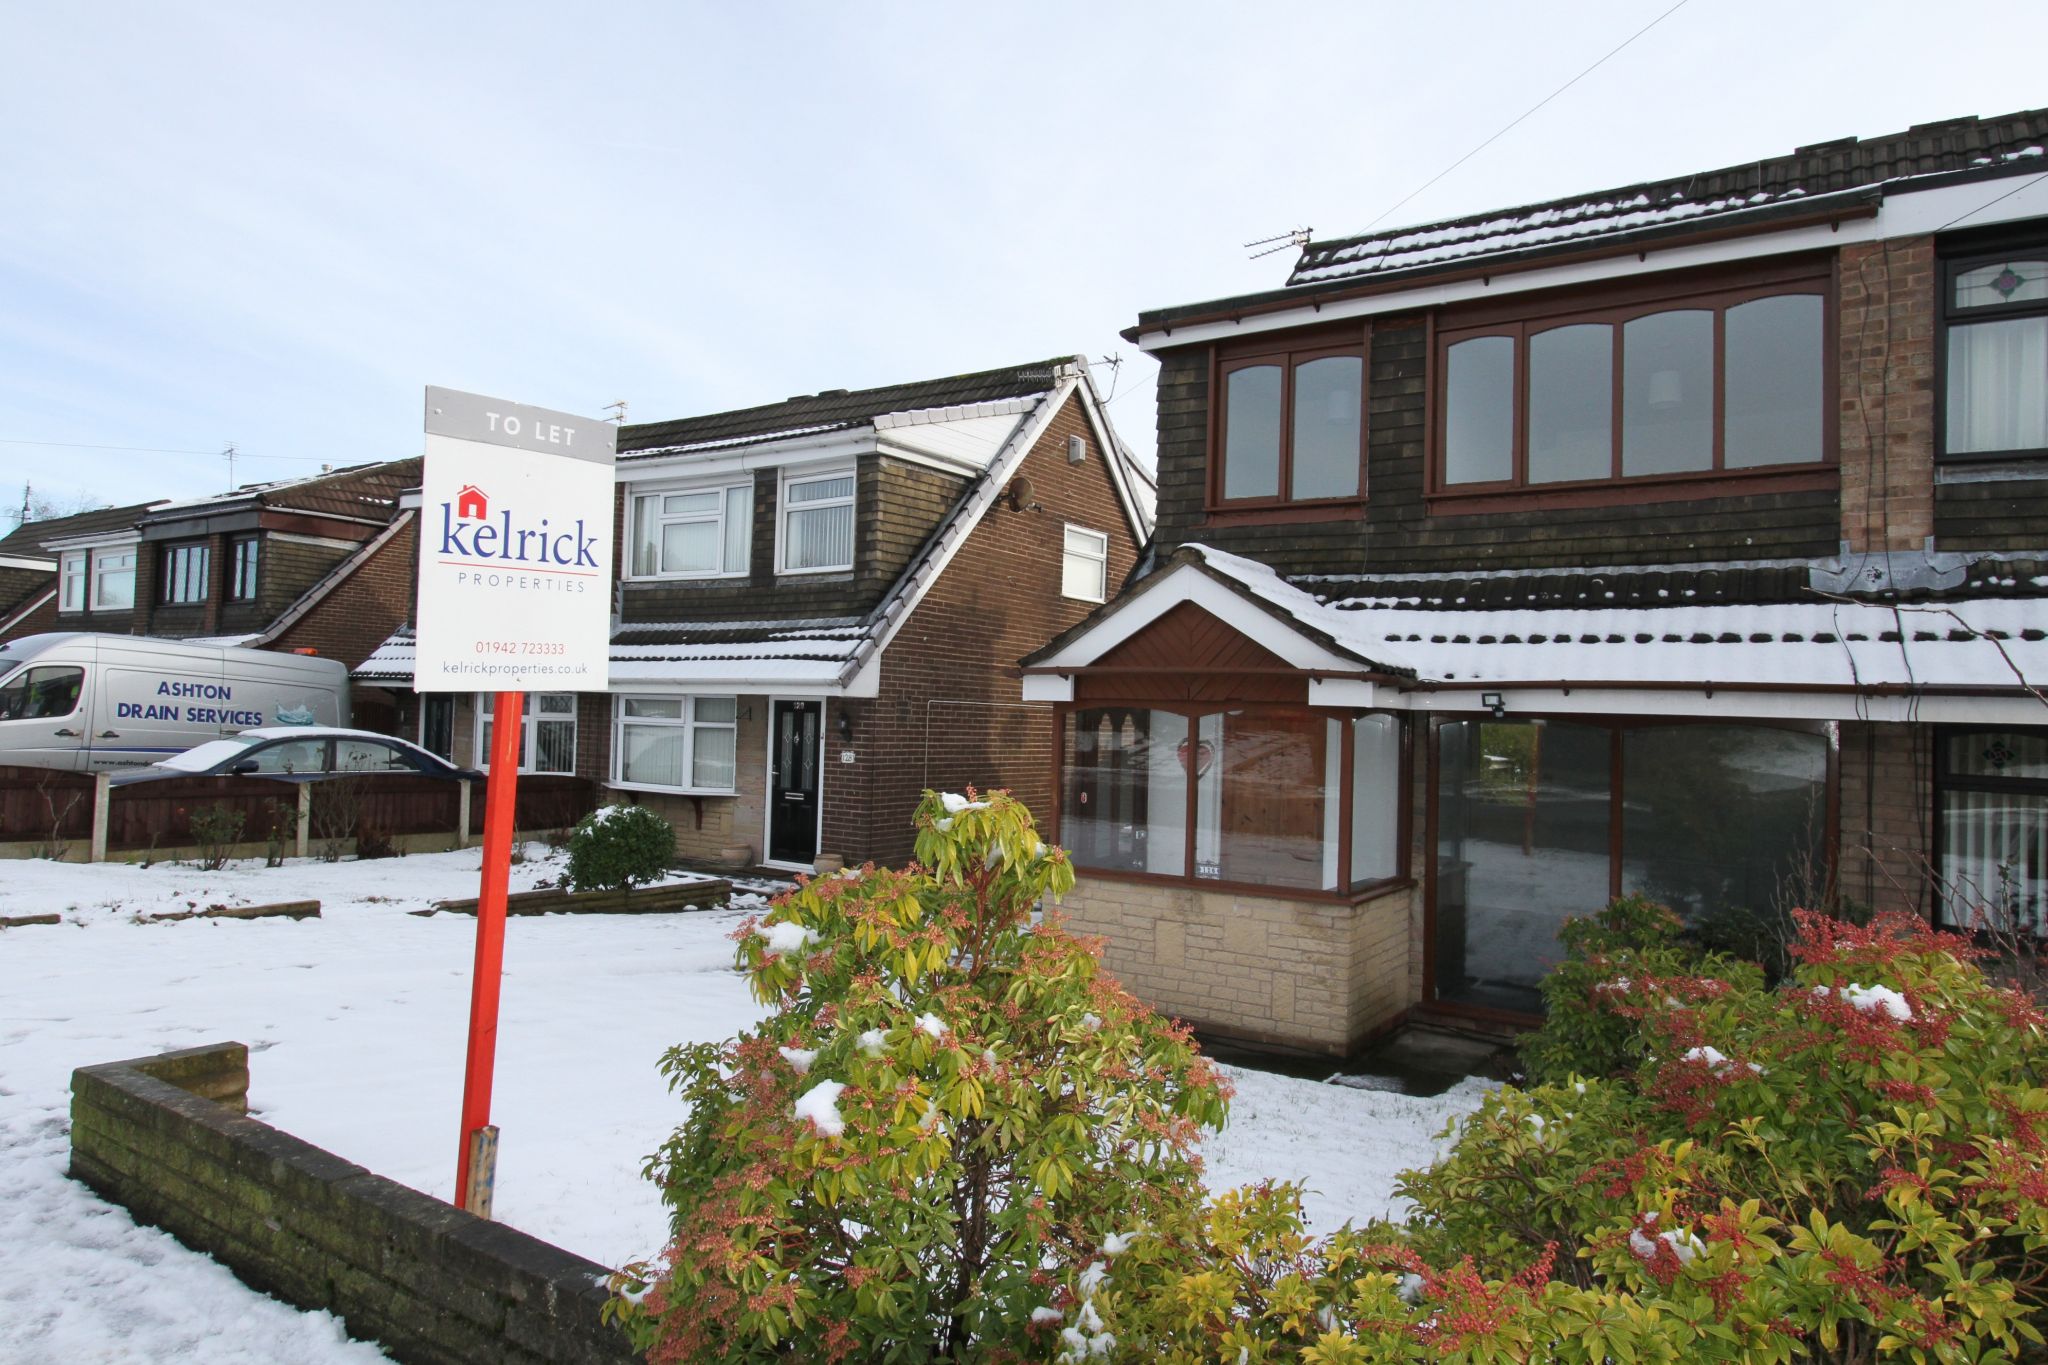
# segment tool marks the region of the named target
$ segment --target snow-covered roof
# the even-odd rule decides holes
[[[1160,572],[1024,662],[1035,669],[1083,668],[1130,634],[1111,627],[1117,613],[1160,589],[1197,602],[1186,584],[1172,589],[1169,574],[1196,572],[1226,586],[1264,616],[1238,616],[1239,631],[1276,650],[1285,633],[1305,638],[1333,657],[1303,671],[1376,677],[1404,691],[1441,686],[1562,687],[1825,689],[1859,692],[1907,690],[2024,693],[2048,675],[2048,598],[2036,580],[1990,579],[2001,595],[1928,596],[1912,601],[1863,600],[1807,591],[1797,600],[1606,606],[1463,607],[1414,595],[1357,597],[1319,591],[1329,580],[1288,580],[1261,563],[1199,544],[1182,545]]]

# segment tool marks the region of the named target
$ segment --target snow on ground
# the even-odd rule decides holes
[[[371,1348],[343,1341],[332,1317],[301,1314],[245,1289],[224,1270],[66,1180],[68,1077],[74,1067],[230,1039],[250,1045],[252,1115],[440,1199],[452,1195],[474,919],[407,913],[476,890],[480,855],[473,850],[367,863],[240,864],[212,874],[187,865],[0,863],[0,916],[60,912],[64,924],[0,930],[0,1359],[25,1365],[124,1360],[339,1362],[379,1358]],[[500,1220],[609,1265],[656,1253],[666,1233],[664,1209],[640,1167],[681,1116],[654,1067],[673,1043],[726,1037],[759,1018],[726,938],[750,907],[690,914],[518,917],[508,927],[493,1118],[502,1130],[495,1202]],[[1429,1160],[1433,1136],[1451,1115],[1477,1105],[1477,1081],[1428,1101],[1233,1069],[1239,1090],[1229,1131],[1208,1143],[1212,1187],[1270,1177],[1308,1182],[1310,1215],[1320,1231],[1389,1211],[1394,1172]],[[319,920],[140,922],[140,914],[310,898],[324,902]],[[535,859],[511,869],[514,891],[561,876],[560,860],[531,845]]]

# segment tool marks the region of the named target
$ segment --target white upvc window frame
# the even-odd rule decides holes
[[[521,744],[519,770],[521,774],[574,776],[576,769],[578,737],[578,716],[577,693],[526,693],[521,710]],[[476,693],[473,707],[474,767],[488,774],[490,763],[490,742],[493,723],[492,712],[495,693]],[[569,726],[569,768],[541,768],[536,767],[538,753],[537,732],[540,724]],[[566,709],[542,711],[542,702],[558,703],[566,698]]]
[[[135,603],[136,573],[139,555],[139,540],[92,548],[91,553],[91,567],[89,575],[88,610],[95,612],[106,610],[131,610]],[[109,571],[103,561],[110,557],[124,557],[129,599],[126,603],[110,604],[105,601],[102,593],[103,581]]]
[[[88,594],[90,581],[90,552],[86,550],[63,551],[59,557],[60,568],[59,575],[60,591],[58,609],[60,613],[84,613],[87,609]]]
[[[1100,603],[1106,601],[1109,538],[1107,533],[1071,523],[1064,523],[1061,565],[1061,596],[1069,599]],[[1078,591],[1072,577],[1077,564],[1093,566],[1096,585],[1094,593]],[[1081,538],[1084,543],[1077,547],[1076,538]]]
[[[794,511],[820,511],[842,506],[857,508],[858,484],[857,462],[848,461],[804,466],[786,467],[779,471],[776,512],[776,573],[789,576],[851,572],[854,565],[858,541],[857,511],[849,513],[848,555],[844,563],[791,568],[786,560],[790,546],[789,521]],[[853,487],[843,496],[804,502],[793,506],[790,497],[791,486],[834,480],[849,479]]]
[[[626,578],[633,581],[696,580],[745,577],[749,574],[752,548],[753,486],[751,475],[709,482],[701,481],[628,488],[625,558]],[[661,545],[659,528],[667,524],[707,523],[716,525],[721,567],[716,570],[664,570],[660,567]],[[677,495],[718,494],[715,513],[665,513],[662,500]],[[635,566],[645,517],[655,520],[655,566],[652,572],[639,572]],[[734,493],[741,494],[745,510],[737,515],[739,545],[733,546]]]
[[[738,747],[738,697],[732,694],[640,694],[616,694],[613,702],[611,771],[609,785],[618,789],[698,796],[736,796],[741,763]],[[626,780],[627,730],[632,727],[679,731],[684,745],[680,768],[692,780],[686,785],[670,785]],[[731,733],[733,783],[723,786],[696,784],[699,733],[713,730]],[[677,716],[627,715],[632,703],[677,704]],[[732,719],[700,717],[700,703],[728,703]]]

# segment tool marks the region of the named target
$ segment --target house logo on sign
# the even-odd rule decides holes
[[[459,491],[457,497],[457,519],[468,520],[484,520],[488,514],[488,496],[473,484],[465,484]]]

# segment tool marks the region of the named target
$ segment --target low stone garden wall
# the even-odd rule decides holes
[[[351,1336],[374,1342],[407,1365],[606,1365],[638,1359],[620,1332],[600,1322],[606,1267],[420,1193],[246,1116],[249,1070],[245,1045],[227,1043],[77,1069],[72,1075],[72,1175],[102,1195],[227,1265],[245,1283],[303,1308],[329,1310],[344,1320]]]

